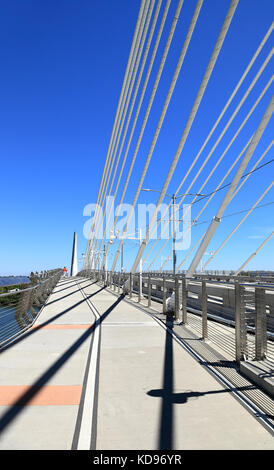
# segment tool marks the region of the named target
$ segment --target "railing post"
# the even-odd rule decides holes
[[[266,357],[267,339],[267,327],[266,310],[265,289],[261,288],[255,288],[255,310],[256,314],[255,327],[255,360],[262,360]]]
[[[22,291],[20,294],[18,303],[16,307],[15,316],[15,318],[17,322],[20,329],[22,329],[28,325],[31,321],[27,313],[28,313],[28,309],[30,297],[30,291]]]
[[[118,293],[120,296],[121,282],[121,272],[119,272],[118,277]]]
[[[206,281],[204,280],[202,280],[202,337],[203,339],[207,339],[208,338],[208,334],[207,315],[207,298],[206,285]]]
[[[179,288],[178,277],[179,276],[175,275],[174,280],[174,292],[175,296],[174,309],[175,310],[174,312],[175,320],[178,321],[179,319]]]
[[[151,305],[151,276],[152,275],[148,274],[148,307],[152,306]]]
[[[166,277],[164,273],[163,278],[163,314],[166,314]]]
[[[187,297],[186,280],[185,275],[182,275],[182,323],[185,324],[187,323]]]
[[[29,302],[28,309],[33,319],[35,318],[36,314],[34,307],[35,293],[33,288],[30,292]]]
[[[123,295],[127,294],[126,293],[126,289],[125,285],[126,281],[126,276],[124,271],[122,274],[122,279],[123,291]]]
[[[132,298],[132,287],[133,289],[132,283],[133,279],[132,278],[132,273],[130,272],[129,287],[129,297]]]
[[[140,304],[141,300],[142,284],[142,282],[141,271],[140,273],[139,271],[138,276],[138,301]]]
[[[247,356],[246,351],[247,344],[246,343],[246,329],[245,314],[244,291],[244,287],[237,282],[235,282],[235,342],[236,362],[240,363],[238,362],[245,360]]]

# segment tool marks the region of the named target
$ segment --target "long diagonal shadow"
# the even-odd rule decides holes
[[[46,305],[48,306],[59,301],[64,299],[74,294],[79,292],[79,289],[77,289],[72,292],[49,302],[48,301]],[[89,284],[85,286],[85,288],[89,287],[93,284]],[[60,292],[61,291],[56,291],[58,292],[54,292],[53,295]]]
[[[173,394],[174,384],[173,361],[173,338],[169,331],[166,329],[165,348],[164,368],[163,377],[163,391],[162,395],[161,416],[159,435],[159,449],[164,450],[173,450],[173,429],[174,425],[173,414]],[[167,317],[167,325],[172,331],[173,327],[173,317]]]
[[[63,285],[70,284],[69,286],[61,289],[56,290],[51,294],[56,294],[63,291],[71,288],[72,286],[73,288],[73,283],[75,284],[76,281],[74,280],[67,283],[61,283],[57,285],[55,289],[60,288],[58,287],[63,287]],[[86,280],[82,280],[78,281],[77,279],[78,284],[81,284],[85,282],[90,281],[90,279],[84,279]],[[94,281],[92,282],[88,286],[84,286],[87,287],[96,283],[96,281]]]
[[[64,315],[73,309],[86,301],[86,299],[82,299],[82,300],[74,304],[65,310],[59,313],[52,317],[48,320],[36,326],[32,330],[32,328],[26,332],[11,343],[6,345],[1,349],[1,353],[14,346],[28,337],[37,332],[42,328]],[[86,297],[89,299],[101,291],[105,289],[104,286],[93,293]]]
[[[88,281],[92,281],[92,279],[88,278],[73,278],[65,280],[61,278],[58,282],[56,288],[66,286],[68,286],[63,289],[59,289],[61,290],[59,291],[67,289],[73,286],[76,282],[76,281],[79,283],[83,283]],[[95,283],[96,281],[92,282]]]
[[[123,299],[125,295],[121,295],[100,317],[100,320],[97,321],[89,328],[63,353],[61,357],[52,364],[36,381],[27,391],[18,398],[16,402],[12,404],[0,420],[0,434],[5,430],[18,415],[30,401],[39,391],[60,369],[89,337],[111,312]]]
[[[65,285],[69,285],[68,288],[74,283],[76,282],[74,281],[76,280],[72,279],[66,281],[62,280],[62,277],[59,281],[58,286],[63,287]]]

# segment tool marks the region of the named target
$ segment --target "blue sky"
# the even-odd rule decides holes
[[[96,200],[110,136],[139,8],[139,1],[114,0],[46,0],[0,0],[0,60],[1,64],[0,87],[1,228],[0,237],[0,275],[26,274],[33,270],[48,269],[70,264],[73,232],[78,232],[79,256],[85,251],[86,241],[83,235],[83,226],[87,219],[83,214],[84,207]],[[273,2],[269,0],[240,0],[225,42],[169,188],[169,193],[175,191],[189,165],[198,151],[273,20]],[[161,189],[230,2],[226,0],[205,0],[150,166],[143,187]],[[196,3],[194,0],[185,0],[172,45],[136,162],[130,186],[126,194],[125,202],[132,202],[145,159]],[[273,229],[273,206],[269,205],[254,211],[207,269],[236,269]],[[273,92],[273,86],[267,92],[204,191],[209,192],[213,190],[235,157],[242,149],[258,124]],[[270,164],[250,177],[248,181],[226,210],[226,214],[250,208],[273,179],[273,165]],[[246,103],[192,189],[195,192],[220,155],[273,73],[273,61],[268,64]],[[271,49],[272,36],[258,58],[201,158],[205,158],[222,129]],[[155,76],[177,3],[173,0],[144,103],[144,110],[149,98]],[[249,265],[250,269],[273,269],[273,239]],[[241,219],[241,215],[224,219],[209,248],[214,250]],[[273,120],[268,127],[248,167],[249,170],[273,138]],[[212,218],[223,196],[221,191],[212,201],[201,218],[201,222]],[[129,268],[137,250],[136,242],[128,241],[125,247]],[[126,165],[128,169],[144,113],[142,110]],[[194,244],[208,225],[203,224],[192,229],[192,239]],[[157,202],[157,195],[142,193],[139,202]],[[273,202],[273,188],[261,203]],[[180,191],[185,191],[195,172],[195,168]],[[261,164],[273,158],[273,150],[266,155]],[[193,217],[197,213],[200,202],[193,211]],[[162,255],[169,255],[169,245]],[[183,251],[178,261],[187,254]]]

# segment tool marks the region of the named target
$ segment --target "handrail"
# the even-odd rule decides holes
[[[62,269],[49,271],[49,277],[45,278],[43,276],[42,280],[37,279],[38,283],[25,289],[16,290],[0,294],[0,350],[31,327],[36,319],[41,309],[62,275]]]
[[[194,328],[198,317],[199,329],[203,341],[209,339],[217,344],[225,349],[225,345],[220,345],[221,337],[217,340],[212,335],[212,324],[208,327],[208,319],[235,328],[234,340],[230,335],[231,343],[231,351],[234,347],[235,361],[239,362],[248,359],[262,360],[266,358],[273,363],[274,351],[273,347],[274,333],[274,285],[267,285],[262,278],[263,285],[258,284],[258,279],[253,283],[245,283],[241,276],[234,277],[233,282],[226,283],[198,277],[186,278],[185,274],[178,274],[174,277],[173,273],[134,273],[88,270],[84,270],[78,273],[79,277],[89,277],[99,284],[121,294],[121,287],[124,296],[131,301],[134,293],[135,300],[145,308],[151,309],[152,300],[162,304],[161,313],[172,315],[178,324],[192,324]]]

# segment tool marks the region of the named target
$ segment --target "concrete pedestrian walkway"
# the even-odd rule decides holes
[[[78,287],[73,279],[62,279],[57,285],[38,318],[34,327],[12,344],[0,354],[0,449],[29,449],[33,450],[52,449],[71,449],[81,396],[86,363],[92,335],[91,327],[94,322],[94,317]],[[83,285],[92,283],[88,280]]]
[[[60,281],[37,320],[33,328],[0,354],[0,449],[71,449],[94,448],[102,450],[213,449],[274,449],[273,436],[235,396],[236,391],[223,385],[180,344],[170,334],[174,326],[170,321],[168,331],[163,323],[99,285],[85,279],[69,278]]]

